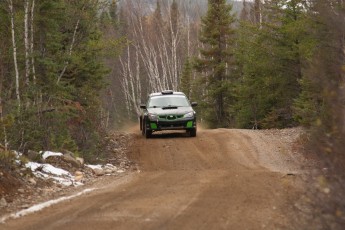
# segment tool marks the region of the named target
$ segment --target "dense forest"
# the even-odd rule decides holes
[[[140,111],[139,104],[144,101],[149,93],[165,89],[180,90],[199,103],[197,111],[200,124],[213,128],[219,127],[260,129],[305,126],[309,132],[306,144],[324,161],[324,167],[337,176],[326,178],[341,193],[331,201],[333,206],[326,210],[340,216],[339,202],[344,208],[345,202],[338,199],[345,192],[344,173],[345,157],[343,147],[345,140],[345,84],[345,0],[318,0],[314,1],[292,0],[247,1],[233,2],[222,0],[197,1],[165,0],[0,0],[0,142],[3,149],[14,149],[25,153],[29,150],[54,150],[67,149],[90,159],[100,150],[102,138],[108,130],[118,128],[131,120],[135,122]]]

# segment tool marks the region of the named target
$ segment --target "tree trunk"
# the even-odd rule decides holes
[[[29,10],[30,4],[29,0],[25,0],[24,5],[24,36],[25,54],[25,83],[28,87],[29,83],[30,69],[29,48],[30,50],[29,43]]]
[[[36,73],[35,66],[34,49],[34,14],[35,4],[35,0],[32,0],[31,10],[30,17],[30,33],[31,31],[30,38],[30,47],[31,63],[31,67],[33,82],[35,85],[36,81]]]
[[[261,7],[262,5],[261,0],[255,0],[254,5],[254,21],[255,23],[260,25],[261,27],[262,23],[262,16]]]
[[[2,95],[2,86],[4,78],[3,63],[0,55],[0,118],[1,122],[3,125],[3,132],[4,136],[3,138],[5,150],[7,151],[8,145],[7,136],[7,132],[5,124],[4,126],[3,111],[3,105],[2,100],[3,102]]]
[[[19,79],[19,74],[17,58],[17,49],[15,35],[14,15],[13,3],[12,0],[8,0],[9,12],[10,12],[11,30],[12,40],[13,52],[13,56],[15,72],[15,80],[16,96],[18,104],[19,108],[21,104],[20,94]]]

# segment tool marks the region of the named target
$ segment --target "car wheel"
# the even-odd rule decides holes
[[[140,119],[139,125],[140,123],[139,127],[140,125],[139,129],[140,127],[140,131],[142,131],[142,117],[140,115],[139,121]]]
[[[140,129],[143,136],[145,135],[145,122],[143,121],[141,121],[141,129]]]
[[[196,130],[197,132],[196,128],[192,128],[194,129],[190,129],[189,132],[190,137],[196,137]]]
[[[147,130],[145,127],[145,136],[146,138],[150,138],[152,135],[152,131],[151,130]]]
[[[147,130],[146,125],[146,119],[144,119],[143,122],[143,126],[142,130],[143,136],[147,137],[145,138],[150,138],[152,134],[152,130]]]

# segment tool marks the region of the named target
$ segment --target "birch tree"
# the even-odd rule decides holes
[[[180,9],[176,1],[168,1],[162,4],[162,1],[157,1],[156,8],[151,14],[146,14],[149,10],[143,1],[129,1],[125,2],[122,9],[126,12],[129,29],[128,38],[130,42],[130,50],[126,52],[126,56],[121,57],[121,72],[123,79],[122,86],[128,102],[133,100],[133,98],[140,98],[140,95],[134,96],[129,94],[129,92],[140,92],[137,90],[132,91],[125,87],[133,85],[135,89],[139,82],[129,74],[138,68],[133,66],[130,72],[128,59],[131,58],[132,62],[140,66],[140,84],[148,84],[140,88],[141,96],[151,92],[157,92],[166,89],[178,90],[179,86],[180,76],[182,72],[184,62],[191,53],[196,51],[192,47],[190,36],[191,32],[190,22],[187,14],[180,13]],[[132,102],[127,104],[129,107]]]
[[[133,59],[131,55],[130,46],[127,46],[127,56],[124,58],[120,57],[120,59],[122,70],[122,88],[125,95],[126,105],[129,115],[132,110],[134,110],[135,114],[138,115],[141,113],[140,106],[142,95],[141,85],[142,83],[140,77],[140,68],[139,51],[135,48],[134,57]],[[134,62],[134,67],[133,65]]]
[[[172,72],[171,76],[172,80],[172,87],[176,92],[178,85],[179,73],[178,64],[179,66],[177,55],[178,45],[180,37],[179,35],[180,31],[179,13],[178,6],[175,0],[173,0],[173,1],[170,8],[170,16],[168,21],[169,25],[170,36],[171,44],[171,60]]]
[[[15,15],[14,11],[13,2],[12,0],[7,0],[9,10],[9,14],[11,25],[12,44],[13,52],[14,67],[15,73],[15,85],[17,102],[19,107],[20,107],[21,103],[20,90],[19,73],[17,57],[17,45],[16,41],[15,24]]]
[[[36,83],[36,73],[35,64],[34,47],[34,31],[34,22],[35,4],[35,0],[32,0],[30,14],[30,50],[31,60],[30,60],[32,76],[34,84]]]
[[[25,82],[28,87],[29,83],[29,78],[31,69],[30,67],[30,63],[29,54],[30,50],[29,33],[29,16],[30,0],[25,0],[24,3],[24,38],[25,56]]]

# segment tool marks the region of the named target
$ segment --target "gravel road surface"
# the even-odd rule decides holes
[[[140,172],[134,172],[118,179],[99,186],[97,190],[74,199],[57,204],[42,211],[17,219],[8,220],[5,225],[0,225],[0,229],[84,229],[206,229],[291,229],[288,213],[292,210],[294,200],[298,198],[302,188],[297,179],[301,162],[301,158],[291,150],[291,144],[298,135],[293,129],[284,135],[277,136],[272,133],[248,130],[238,130],[218,129],[216,130],[200,130],[196,138],[191,138],[181,133],[155,135],[152,139],[146,139],[138,133],[136,134],[128,157],[138,165]],[[286,135],[290,141],[285,140]]]

